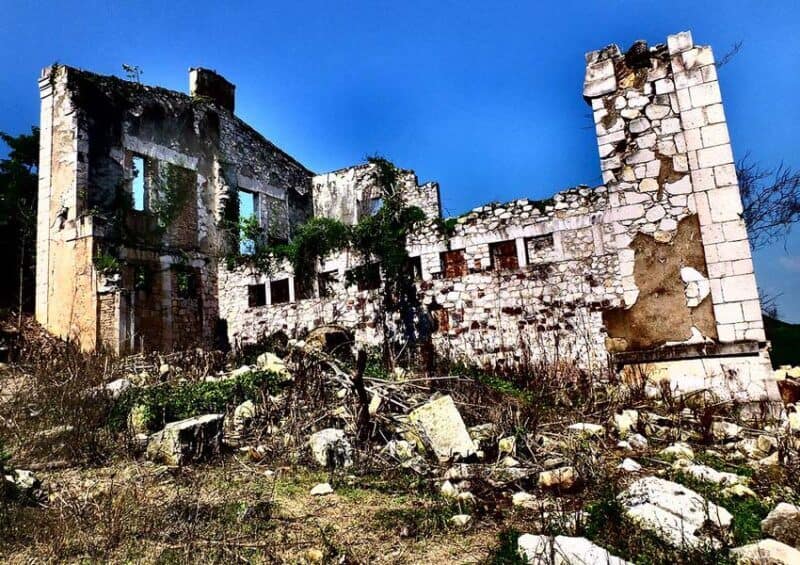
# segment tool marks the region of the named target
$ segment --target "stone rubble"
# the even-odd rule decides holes
[[[697,547],[707,543],[718,545],[719,541],[702,535],[706,522],[710,521],[715,527],[725,530],[731,526],[732,515],[724,508],[706,500],[695,492],[677,483],[651,476],[637,480],[617,497],[625,507],[628,517],[645,529],[654,533],[666,542],[677,547],[684,546]]]
[[[168,465],[179,466],[189,462],[203,459],[219,452],[222,445],[224,414],[209,414],[201,416],[194,417],[166,424],[162,430],[149,436],[147,448],[147,457],[152,460],[162,462]]]
[[[574,537],[524,534],[518,538],[517,546],[519,555],[527,564],[544,565],[566,565],[589,564],[620,565],[629,565],[627,561],[613,555],[603,548],[584,538]]]

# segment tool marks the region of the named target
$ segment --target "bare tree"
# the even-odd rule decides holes
[[[737,163],[737,172],[743,205],[743,218],[747,226],[751,245],[754,250],[759,249],[786,238],[794,224],[800,221],[800,173],[782,163],[774,168],[765,168],[751,161],[748,154]]]

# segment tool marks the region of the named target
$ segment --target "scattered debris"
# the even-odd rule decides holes
[[[563,565],[586,564],[625,565],[630,563],[613,555],[603,548],[582,537],[551,536],[524,534],[519,537],[517,545],[519,555],[526,563],[538,565]]]
[[[429,446],[440,461],[447,461],[455,456],[466,458],[475,454],[475,446],[451,397],[447,395],[431,401],[408,414],[408,421],[413,427],[411,434],[422,447]]]
[[[726,509],[706,500],[695,492],[677,483],[656,477],[649,476],[638,480],[628,487],[618,498],[626,508],[628,516],[642,527],[653,532],[666,542],[678,548],[685,544],[693,548],[705,543],[703,535],[708,520],[715,526],[724,530],[730,527],[732,516]],[[719,540],[709,539],[713,543],[718,544]]]
[[[152,460],[175,466],[181,465],[187,462],[199,460],[219,452],[223,435],[223,424],[224,416],[220,414],[209,414],[166,424],[164,429],[150,436],[147,448],[147,456]]]

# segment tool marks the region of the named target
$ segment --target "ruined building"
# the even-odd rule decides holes
[[[403,171],[401,182],[406,203],[420,207],[428,217],[408,243],[422,299],[436,321],[433,343],[442,353],[492,363],[514,363],[524,356],[552,361],[573,360],[586,367],[629,366],[680,376],[683,383],[741,389],[760,395],[771,392],[763,321],[727,127],[711,48],[693,45],[690,33],[680,33],[653,47],[639,41],[624,54],[614,45],[587,54],[583,95],[593,112],[604,185],[565,190],[544,201],[521,200],[479,207],[447,224],[442,221],[438,185],[419,184],[413,172]],[[335,322],[355,329],[358,340],[377,341],[373,285],[349,286],[344,273],[357,265],[347,252],[325,260],[314,288],[299,288],[287,266],[265,274],[224,261],[227,244],[220,227],[226,218],[252,213],[275,241],[290,239],[296,226],[315,214],[353,223],[381,204],[371,164],[316,175],[268,141],[234,114],[234,86],[211,70],[191,69],[189,95],[61,66],[46,68],[41,76],[41,144],[36,317],[50,332],[79,341],[85,349],[104,347],[116,351],[184,348],[223,339],[237,347],[278,331],[298,337],[317,325]]]

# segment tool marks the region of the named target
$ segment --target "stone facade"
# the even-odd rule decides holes
[[[421,299],[434,322],[433,342],[442,354],[488,364],[570,360],[588,368],[623,365],[633,369],[649,364],[683,367],[711,356],[721,379],[731,366],[761,382],[769,370],[762,316],[712,49],[695,45],[686,31],[653,48],[639,41],[624,53],[614,45],[587,54],[583,94],[593,113],[604,185],[565,190],[544,201],[521,200],[479,207],[449,223],[442,220],[438,184],[420,184],[412,171],[402,171],[398,183],[406,203],[420,207],[428,218],[408,241]],[[233,86],[209,71],[193,71],[192,85],[204,85],[212,95],[191,97],[60,67],[46,71],[42,81],[42,171],[39,220],[45,234],[39,242],[43,258],[39,265],[37,316],[56,333],[70,335],[70,320],[63,311],[80,300],[89,327],[136,348],[136,326],[160,325],[146,346],[173,348],[211,337],[216,326],[235,347],[255,342],[279,330],[297,338],[319,324],[338,323],[354,328],[358,340],[376,345],[382,339],[375,311],[375,290],[345,285],[345,273],[359,263],[349,252],[325,259],[313,289],[298,289],[287,264],[265,274],[221,262],[218,224],[225,211],[224,201],[238,190],[255,192],[260,224],[279,239],[291,237],[292,228],[312,213],[353,224],[382,204],[370,163],[315,176],[233,117]],[[194,171],[196,208],[173,227],[183,235],[161,240],[162,253],[125,248],[122,259],[175,264],[175,254],[162,252],[171,243],[191,258],[180,267],[196,269],[201,308],[175,298],[176,274],[161,277],[160,299],[137,311],[136,282],[123,272],[120,283],[100,284],[90,261],[103,241],[92,205],[80,202],[86,186],[90,195],[125,180],[132,155],[142,155]],[[92,110],[80,104],[80,82],[90,76],[111,104],[124,100],[124,111],[101,136],[101,149],[92,151]],[[56,271],[84,277],[64,290],[55,290]],[[115,343],[99,333],[91,345]],[[69,259],[53,256],[69,244]],[[67,198],[66,221],[56,222]],[[197,330],[177,339],[187,324]]]

